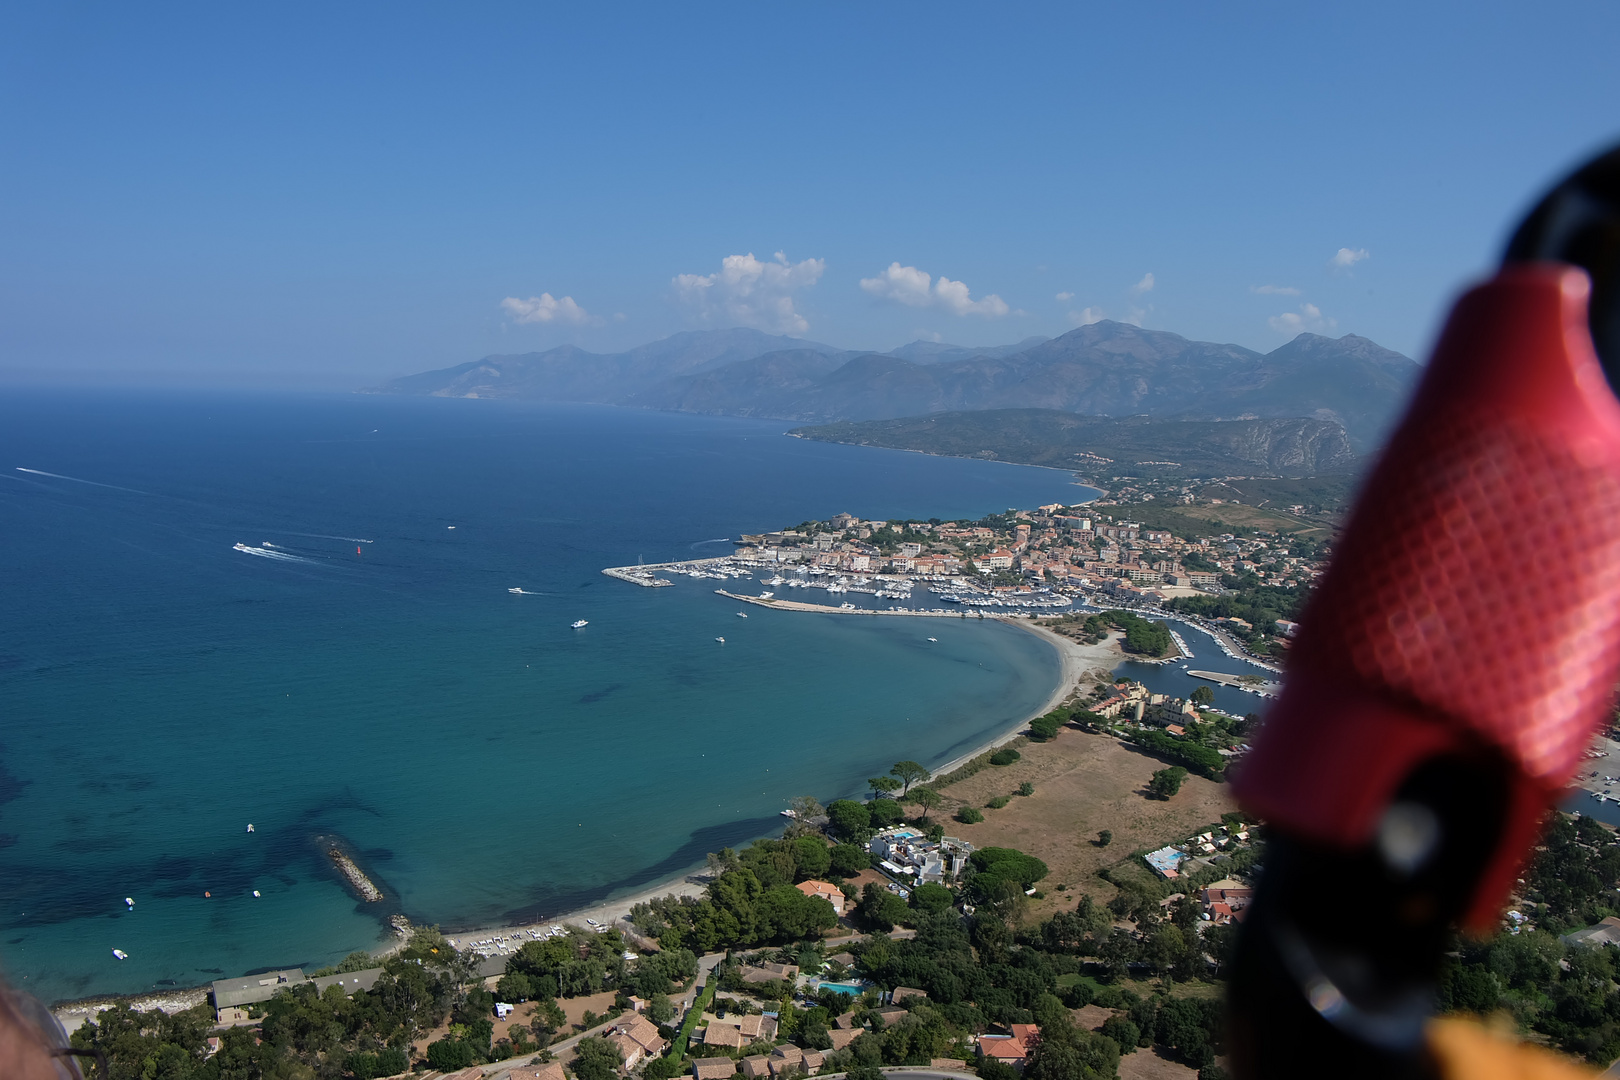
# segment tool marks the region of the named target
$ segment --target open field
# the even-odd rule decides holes
[[[1332,531],[1322,523],[1274,509],[1257,507],[1235,502],[1225,502],[1219,505],[1198,504],[1177,506],[1173,508],[1176,515],[1227,526],[1244,526],[1260,530],[1308,536],[1326,536]],[[1138,512],[1135,516],[1143,517],[1148,516]]]
[[[1189,775],[1179,794],[1167,802],[1148,798],[1145,788],[1152,773],[1167,766],[1165,762],[1110,737],[1065,728],[1052,742],[1021,745],[1022,759],[1006,767],[991,767],[941,790],[947,802],[936,812],[950,833],[980,846],[1014,847],[1045,860],[1052,872],[1040,885],[1046,898],[1030,902],[1024,918],[1038,922],[1061,908],[1071,908],[1087,892],[1100,901],[1113,896],[1114,886],[1096,876],[1098,871],[1128,857],[1132,851],[1184,839],[1196,827],[1213,822],[1236,808],[1227,785]],[[1003,810],[984,809],[985,822],[969,825],[946,819],[961,805],[983,807],[993,796],[1013,794],[1026,780],[1035,786],[1033,796],[1014,796]],[[1099,849],[1094,842],[1101,829],[1110,829],[1115,834],[1109,847]]]

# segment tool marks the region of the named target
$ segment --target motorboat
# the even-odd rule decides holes
[[[718,636],[714,639],[719,643],[724,644],[726,640],[723,636]]]
[[[737,612],[736,615],[741,618],[748,618],[747,614],[743,612]]]
[[[128,954],[120,949],[114,948],[112,952],[116,959],[121,960],[127,959]]]
[[[576,629],[582,628],[588,625],[588,620],[581,619],[571,623],[571,628]]]

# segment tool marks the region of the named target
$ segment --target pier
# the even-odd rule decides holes
[[[715,589],[715,593],[737,601],[780,610],[803,611],[851,615],[902,616],[964,619],[969,618],[992,618],[1007,617],[1000,614],[987,615],[962,611],[931,610],[908,608],[868,609],[853,607],[838,607],[732,593],[723,589]]]
[[[338,870],[365,902],[369,903],[384,900],[384,895],[346,854],[336,847],[328,848],[327,854]]]
[[[1236,676],[1219,672],[1189,670],[1186,674],[1234,689],[1256,694],[1263,697],[1274,697],[1280,689],[1280,683],[1265,681],[1258,676]]]
[[[600,571],[605,575],[643,587],[652,588],[673,586],[673,582],[669,580],[654,578],[652,567],[629,567],[607,568]]]

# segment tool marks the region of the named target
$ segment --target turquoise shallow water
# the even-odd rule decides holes
[[[1058,678],[1057,656],[1035,636],[997,623],[843,617],[754,610],[745,622],[707,580],[647,591],[600,576],[602,566],[724,553],[722,538],[833,514],[953,517],[1085,496],[1062,472],[804,442],[781,435],[786,425],[596,408],[345,396],[92,395],[10,392],[0,409],[0,963],[9,978],[47,999],[185,985],[278,965],[318,965],[380,940],[383,908],[449,927],[554,913],[672,876],[719,848],[773,830],[793,795],[841,796],[901,756],[940,764],[1041,703]],[[389,896],[383,905],[359,905],[321,855],[327,836],[341,837]]]

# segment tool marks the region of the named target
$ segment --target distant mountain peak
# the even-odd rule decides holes
[[[778,418],[813,423],[886,419],[970,410],[1035,408],[1078,415],[1202,419],[1315,417],[1341,424],[1357,446],[1375,446],[1393,420],[1420,368],[1413,361],[1359,336],[1301,335],[1267,355],[1237,345],[1195,341],[1170,332],[1105,319],[1055,337],[987,348],[918,341],[883,354],[851,351],[748,329],[688,331],[617,354],[592,354],[573,345],[515,356],[499,356],[394,380],[375,392],[465,397],[499,397],[618,404],[686,412]]]

